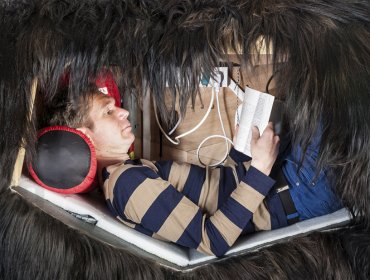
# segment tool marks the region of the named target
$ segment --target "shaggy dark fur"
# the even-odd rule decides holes
[[[0,279],[7,279],[122,279],[129,276],[135,279],[154,279],[163,278],[159,267],[127,252],[114,249],[102,243],[92,239],[67,226],[43,212],[34,206],[29,204],[17,194],[12,193],[8,189],[1,191],[1,205],[7,205],[0,209],[0,222],[1,226],[0,233],[1,244],[0,255]]]
[[[0,279],[134,279],[256,279],[333,279],[337,280],[346,279],[370,279],[370,266],[368,260],[370,252],[370,232],[360,228],[353,228],[327,233],[315,233],[305,237],[299,237],[287,243],[278,244],[244,256],[222,259],[219,262],[188,271],[182,272],[163,267],[146,259],[138,257],[124,250],[114,248],[89,237],[51,217],[27,202],[23,198],[5,188],[0,194],[0,203],[7,206],[0,209],[0,238],[1,242],[0,253]]]
[[[56,93],[60,78],[67,67],[71,73],[69,96],[76,97],[103,65],[117,65],[122,71],[121,87],[141,93],[142,80],[146,80],[165,120],[170,118],[164,102],[164,90],[167,82],[172,90],[173,102],[178,94],[183,114],[187,100],[195,96],[199,79],[202,73],[210,73],[221,59],[227,60],[225,54],[230,46],[244,50],[242,61],[248,62],[250,51],[259,37],[264,36],[272,44],[274,51],[273,63],[276,74],[277,94],[286,98],[293,142],[306,146],[321,122],[323,129],[323,139],[318,167],[329,167],[335,175],[337,192],[342,198],[344,205],[352,210],[357,209],[359,216],[369,221],[370,129],[369,97],[370,69],[370,36],[369,32],[370,6],[368,1],[198,1],[65,1],[35,1],[3,3],[1,12],[2,23],[0,29],[3,39],[0,61],[1,85],[1,112],[2,134],[1,145],[2,180],[7,183],[15,153],[24,134],[32,151],[34,130],[32,123],[26,127],[24,123],[27,110],[30,84],[34,76],[38,77],[46,105],[51,102]]]
[[[84,258],[90,266],[87,273],[92,273],[95,265],[123,273],[133,265],[124,266],[127,255],[75,234],[85,251],[80,255],[76,249],[66,247],[71,240],[67,238],[69,229],[26,204],[22,199],[9,194],[8,187],[19,145],[27,145],[30,152],[34,151],[35,117],[27,122],[32,80],[36,76],[39,82],[38,93],[41,107],[50,105],[55,98],[62,74],[68,69],[71,73],[69,97],[76,98],[103,65],[116,65],[123,73],[119,86],[129,92],[142,93],[142,81],[147,82],[164,120],[171,119],[172,108],[166,109],[163,93],[167,82],[170,87],[173,100],[178,97],[184,114],[186,101],[195,96],[199,79],[202,73],[210,73],[221,59],[227,60],[226,52],[229,47],[243,50],[242,61],[248,63],[251,49],[261,34],[272,43],[274,52],[273,61],[277,94],[285,97],[293,142],[306,146],[320,123],[324,131],[318,167],[331,167],[337,192],[346,207],[354,212],[358,222],[368,228],[370,224],[370,97],[370,3],[366,0],[306,0],[302,1],[286,0],[233,0],[227,1],[217,0],[104,0],[88,1],[66,0],[13,0],[0,3],[0,163],[1,208],[2,272],[6,279],[16,278],[17,273],[33,274],[31,264],[40,265],[40,277],[53,278],[48,266],[41,261],[36,263],[29,256],[41,254],[46,263],[50,253],[47,249],[50,245],[61,259],[66,254]],[[348,236],[334,233],[308,237],[320,247],[305,249],[308,241],[304,238],[285,245],[279,245],[271,249],[271,269],[261,276],[260,263],[267,253],[256,253],[254,258],[238,258],[233,261],[241,272],[245,269],[245,279],[254,273],[264,278],[274,278],[275,272],[283,278],[296,278],[295,274],[308,268],[316,278],[323,271],[330,278],[337,278],[335,263],[346,263],[347,257],[354,262],[340,267],[343,279],[363,273],[368,276],[369,239],[362,230],[358,241],[354,241],[356,234],[349,231]],[[286,258],[299,255],[300,263],[290,266],[280,262],[282,251],[287,247]],[[225,261],[215,266],[217,275],[232,275],[231,268],[224,272]],[[114,255],[118,263],[104,263],[100,256]],[[80,269],[67,264],[65,277],[75,270],[77,274],[82,273]],[[14,263],[25,263],[27,270],[11,269]],[[37,241],[38,237],[55,243],[44,247]],[[194,278],[210,274],[206,269],[194,272]],[[41,215],[44,219],[36,219],[34,223],[23,223],[34,215]],[[54,269],[60,271],[66,263],[55,260]],[[154,269],[150,266],[140,265],[136,273]],[[54,226],[63,228],[54,240]],[[352,250],[347,244],[352,244],[359,245]],[[88,274],[84,278],[96,278]],[[333,248],[341,249],[336,253]]]

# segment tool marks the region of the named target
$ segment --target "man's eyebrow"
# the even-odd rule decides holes
[[[104,108],[113,103],[114,105],[115,101],[114,98],[107,96],[105,96],[104,99],[104,101],[100,103],[100,109],[104,109]]]

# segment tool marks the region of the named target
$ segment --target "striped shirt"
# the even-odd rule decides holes
[[[204,168],[194,165],[169,161],[152,162],[144,160],[137,162],[129,160],[117,166],[111,166],[103,170],[104,194],[110,211],[125,224],[155,238],[173,242],[211,255],[222,256],[242,233],[260,230],[268,230],[285,225],[281,220],[284,215],[280,202],[274,196],[270,199],[265,199],[275,181],[250,165],[250,158],[232,149],[224,166],[220,166],[216,168]]]

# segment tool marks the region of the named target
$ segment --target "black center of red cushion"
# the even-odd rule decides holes
[[[89,172],[91,164],[91,152],[90,148],[81,136],[71,132],[66,131],[54,130],[40,136],[38,140],[37,153],[36,160],[33,161],[33,168],[41,181],[48,186],[60,189],[67,189],[75,187],[83,182]]]

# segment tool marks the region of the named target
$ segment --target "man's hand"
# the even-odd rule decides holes
[[[273,123],[270,121],[268,125],[260,137],[259,131],[257,127],[252,127],[252,132],[251,149],[252,159],[251,166],[255,167],[260,171],[267,175],[269,175],[271,171],[273,165],[277,157],[278,153],[278,148],[280,139],[274,132]]]

